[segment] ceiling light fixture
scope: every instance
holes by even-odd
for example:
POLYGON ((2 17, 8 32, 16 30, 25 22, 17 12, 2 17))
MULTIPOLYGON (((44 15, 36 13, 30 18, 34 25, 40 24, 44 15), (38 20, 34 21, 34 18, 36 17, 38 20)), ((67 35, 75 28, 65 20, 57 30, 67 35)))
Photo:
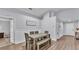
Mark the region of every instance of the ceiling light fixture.
POLYGON ((32 10, 32 8, 27 8, 30 10, 32 10))

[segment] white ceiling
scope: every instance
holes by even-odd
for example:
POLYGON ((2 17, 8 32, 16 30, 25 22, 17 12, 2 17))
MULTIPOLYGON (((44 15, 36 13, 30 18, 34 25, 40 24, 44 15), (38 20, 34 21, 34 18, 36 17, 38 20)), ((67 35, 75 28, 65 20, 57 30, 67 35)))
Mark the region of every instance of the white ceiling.
POLYGON ((60 12, 56 15, 59 20, 65 22, 70 22, 79 21, 79 8, 75 8, 73 9, 68 9, 60 12))
POLYGON ((74 20, 79 20, 79 8, 32 8, 32 10, 30 10, 27 8, 4 8, 2 9, 10 12, 26 15, 29 15, 35 17, 40 18, 46 13, 50 11, 54 12, 57 17, 60 21, 67 22, 76 21, 74 20))
POLYGON ((17 13, 25 15, 28 15, 26 14, 40 18, 41 17, 47 12, 51 11, 56 12, 66 9, 67 8, 32 8, 32 10, 30 10, 27 8, 5 8, 2 10, 6 10, 10 12, 17 13))
POLYGON ((64 9, 65 8, 34 8, 31 10, 30 11, 27 7, 27 9, 20 9, 24 11, 25 11, 25 12, 36 16, 39 17, 43 16, 45 13, 50 11, 57 12, 64 9))

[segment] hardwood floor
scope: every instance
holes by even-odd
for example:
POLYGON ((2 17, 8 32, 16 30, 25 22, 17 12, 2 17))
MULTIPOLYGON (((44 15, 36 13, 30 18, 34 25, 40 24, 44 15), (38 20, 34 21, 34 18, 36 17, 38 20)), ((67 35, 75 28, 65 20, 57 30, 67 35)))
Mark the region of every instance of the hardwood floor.
MULTIPOLYGON (((63 36, 62 38, 55 42, 56 41, 52 41, 51 47, 50 47, 46 50, 79 50, 79 40, 74 39, 74 37, 72 36, 63 36)), ((25 50, 25 43, 21 43, 19 44, 14 44, 2 47, 0 47, 0 50, 25 50)))
POLYGON ((21 43, 19 44, 14 44, 6 46, 0 48, 0 50, 25 50, 25 43, 21 43))
POLYGON ((10 43, 9 38, 0 38, 0 47, 9 45, 10 43))
POLYGON ((50 48, 47 49, 50 50, 79 50, 79 40, 77 40, 72 36, 64 36, 56 42, 57 43, 53 45, 55 46, 51 46, 50 48))
MULTIPOLYGON (((25 42, 18 44, 14 44, 2 47, 0 47, 0 50, 26 50, 25 47, 25 42)), ((55 44, 55 41, 52 41, 52 45, 55 44)), ((45 50, 45 49, 44 48, 44 50, 45 50)))

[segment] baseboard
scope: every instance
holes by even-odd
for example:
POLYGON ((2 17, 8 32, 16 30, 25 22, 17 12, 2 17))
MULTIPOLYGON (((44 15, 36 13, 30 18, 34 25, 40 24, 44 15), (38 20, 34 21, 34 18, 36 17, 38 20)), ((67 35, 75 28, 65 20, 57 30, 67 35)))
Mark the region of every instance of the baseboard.
POLYGON ((19 44, 24 42, 26 41, 22 41, 20 42, 16 42, 13 44, 19 44))
POLYGON ((74 35, 62 35, 65 36, 69 36, 74 37, 74 35))
POLYGON ((61 39, 64 35, 61 36, 61 37, 57 39, 57 41, 61 39))

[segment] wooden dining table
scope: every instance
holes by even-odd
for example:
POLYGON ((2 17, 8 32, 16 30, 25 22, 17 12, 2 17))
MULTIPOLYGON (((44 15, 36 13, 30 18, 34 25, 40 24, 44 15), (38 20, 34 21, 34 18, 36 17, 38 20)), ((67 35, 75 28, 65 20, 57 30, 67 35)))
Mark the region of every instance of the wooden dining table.
POLYGON ((37 34, 33 34, 28 36, 32 38, 33 38, 33 50, 37 49, 35 48, 36 46, 36 41, 37 39, 41 39, 43 37, 47 36, 49 34, 45 33, 41 33, 37 34))

